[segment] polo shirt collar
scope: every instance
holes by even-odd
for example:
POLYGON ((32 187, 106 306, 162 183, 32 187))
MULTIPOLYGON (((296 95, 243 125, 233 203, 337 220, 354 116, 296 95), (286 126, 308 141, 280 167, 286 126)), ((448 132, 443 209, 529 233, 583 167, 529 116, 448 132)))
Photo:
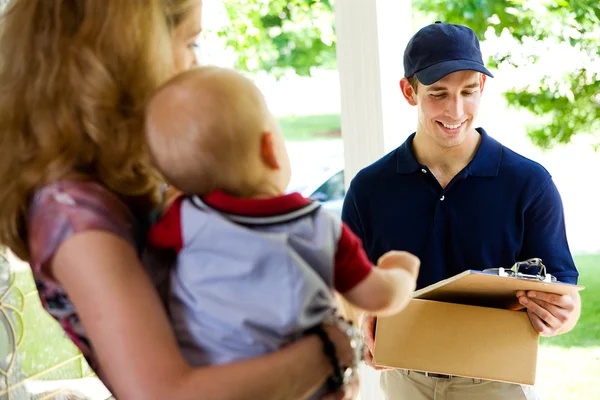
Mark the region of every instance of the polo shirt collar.
MULTIPOLYGON (((484 177, 490 177, 497 176, 500 165, 502 154, 502 145, 487 134, 483 128, 476 128, 477 132, 481 135, 481 141, 478 149, 474 157, 467 167, 468 173, 473 176, 484 177)), ((415 172, 423 167, 417 160, 412 149, 412 143, 416 133, 412 133, 407 139, 396 151, 397 165, 397 173, 404 174, 409 174, 415 172)))
POLYGON ((501 144, 487 134, 483 128, 477 128, 477 130, 481 136, 481 140, 480 145, 474 157, 467 167, 469 174, 473 176, 482 177, 493 177, 498 175, 503 151, 501 144))
POLYGON ((397 172, 401 174, 408 174, 412 173, 416 171, 422 167, 418 162, 413 152, 412 147, 412 143, 416 133, 412 133, 407 139, 396 151, 397 163, 397 172))
POLYGON ((219 211, 230 214, 258 217, 264 217, 280 215, 290 213, 304 208, 314 202, 297 193, 293 193, 267 198, 240 198, 229 195, 221 191, 216 191, 201 198, 201 200, 207 205, 219 211))

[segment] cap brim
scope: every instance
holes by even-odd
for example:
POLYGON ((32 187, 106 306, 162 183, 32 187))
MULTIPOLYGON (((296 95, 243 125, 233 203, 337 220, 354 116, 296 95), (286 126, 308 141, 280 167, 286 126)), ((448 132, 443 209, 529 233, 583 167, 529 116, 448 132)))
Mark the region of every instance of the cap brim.
POLYGON ((481 64, 477 62, 468 60, 450 60, 433 65, 417 72, 415 74, 420 82, 424 85, 430 85, 440 80, 450 74, 459 71, 470 70, 480 72, 493 78, 493 75, 481 64))

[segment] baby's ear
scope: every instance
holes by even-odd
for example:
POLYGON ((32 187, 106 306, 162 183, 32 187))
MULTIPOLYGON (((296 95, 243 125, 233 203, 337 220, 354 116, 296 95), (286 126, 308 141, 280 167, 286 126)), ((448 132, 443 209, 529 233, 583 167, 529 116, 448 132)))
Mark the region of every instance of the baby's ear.
POLYGON ((267 131, 261 134, 261 139, 260 143, 261 155, 262 162, 269 168, 275 170, 281 169, 280 167, 276 152, 275 145, 272 133, 267 131))

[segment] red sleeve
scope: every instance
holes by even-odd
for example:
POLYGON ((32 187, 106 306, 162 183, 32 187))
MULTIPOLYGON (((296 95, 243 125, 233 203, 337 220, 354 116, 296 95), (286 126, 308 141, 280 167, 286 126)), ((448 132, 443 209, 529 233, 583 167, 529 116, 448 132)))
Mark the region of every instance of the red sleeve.
POLYGON ((358 237, 350 230, 346 224, 342 222, 342 228, 337 250, 335 257, 334 276, 334 287, 339 293, 344 293, 350 290, 367 277, 373 268, 372 264, 363 248, 362 243, 358 237))
POLYGON ((166 249, 173 249, 177 252, 179 252, 183 246, 183 240, 181 220, 181 205, 184 197, 182 195, 173 201, 164 215, 150 230, 148 236, 148 240, 149 244, 157 248, 166 249))

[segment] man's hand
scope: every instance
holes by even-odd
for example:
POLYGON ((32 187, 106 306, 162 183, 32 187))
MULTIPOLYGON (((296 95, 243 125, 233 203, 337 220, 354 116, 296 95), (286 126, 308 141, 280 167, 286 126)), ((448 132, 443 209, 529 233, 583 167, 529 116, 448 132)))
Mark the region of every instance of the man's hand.
POLYGON ((579 317, 581 306, 581 300, 579 294, 569 295, 560 295, 535 291, 518 291, 516 294, 520 304, 526 308, 530 320, 533 326, 540 335, 546 337, 555 336, 566 332, 572 329, 575 325, 579 317))
POLYGON ((389 370, 392 368, 388 368, 374 365, 373 362, 374 336, 376 318, 374 316, 367 313, 363 313, 359 318, 359 325, 364 344, 364 362, 370 367, 378 371, 383 370, 389 370))

